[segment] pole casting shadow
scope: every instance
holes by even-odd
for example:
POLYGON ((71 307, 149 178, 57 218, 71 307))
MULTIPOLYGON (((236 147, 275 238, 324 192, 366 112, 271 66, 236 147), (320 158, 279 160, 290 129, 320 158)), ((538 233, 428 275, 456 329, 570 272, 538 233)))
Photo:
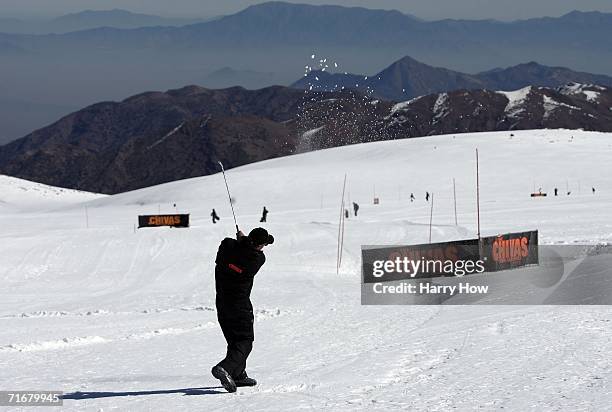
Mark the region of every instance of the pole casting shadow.
POLYGON ((62 399, 67 400, 78 400, 102 398, 113 397, 138 396, 151 395, 174 394, 178 394, 182 393, 184 396, 205 395, 219 394, 224 392, 215 389, 222 389, 221 385, 216 387, 187 388, 181 389, 158 390, 146 391, 118 392, 81 392, 79 391, 63 395, 62 399))

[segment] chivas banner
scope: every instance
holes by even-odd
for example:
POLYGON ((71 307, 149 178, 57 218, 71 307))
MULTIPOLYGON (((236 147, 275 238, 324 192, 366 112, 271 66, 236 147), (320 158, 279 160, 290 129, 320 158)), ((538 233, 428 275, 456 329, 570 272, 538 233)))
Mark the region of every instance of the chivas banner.
POLYGON ((479 259, 478 239, 429 244, 405 246, 373 247, 362 246, 362 275, 364 283, 374 283, 416 278, 430 278, 444 276, 456 276, 466 269, 471 273, 476 270, 476 264, 479 259))
POLYGON ((491 272, 515 268, 539 263, 538 248, 538 231, 515 233, 483 238, 481 240, 482 257, 487 272, 491 272))
POLYGON ((174 214, 172 215, 141 215, 138 217, 139 221, 139 228, 146 227, 157 227, 161 226, 182 227, 189 227, 189 214, 174 214))

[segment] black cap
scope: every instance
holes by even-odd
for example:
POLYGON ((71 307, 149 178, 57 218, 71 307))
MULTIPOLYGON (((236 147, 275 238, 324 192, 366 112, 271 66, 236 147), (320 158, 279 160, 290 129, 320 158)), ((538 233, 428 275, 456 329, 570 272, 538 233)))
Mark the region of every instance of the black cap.
POLYGON ((252 230, 251 231, 248 236, 255 246, 274 244, 274 237, 267 232, 264 228, 259 227, 252 230))

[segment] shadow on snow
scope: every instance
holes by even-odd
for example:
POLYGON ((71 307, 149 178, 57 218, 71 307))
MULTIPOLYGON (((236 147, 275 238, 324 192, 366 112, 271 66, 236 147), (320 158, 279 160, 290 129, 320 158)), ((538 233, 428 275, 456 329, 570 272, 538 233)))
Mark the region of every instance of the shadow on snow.
POLYGON ((150 395, 179 394, 181 393, 188 396, 199 395, 207 395, 225 393, 225 391, 219 391, 215 389, 222 389, 221 385, 216 387, 187 388, 179 389, 159 390, 143 391, 121 392, 81 392, 79 391, 63 395, 63 400, 76 400, 91 399, 113 397, 138 396, 150 395))

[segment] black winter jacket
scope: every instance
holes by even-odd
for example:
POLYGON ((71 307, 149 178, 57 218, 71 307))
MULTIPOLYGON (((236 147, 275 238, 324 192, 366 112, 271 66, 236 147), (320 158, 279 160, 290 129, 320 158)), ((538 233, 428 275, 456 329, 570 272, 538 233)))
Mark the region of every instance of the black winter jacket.
POLYGON ((265 255, 260 251, 256 250, 248 237, 243 237, 238 240, 226 237, 221 243, 217 252, 215 273, 217 314, 220 323, 226 335, 248 337, 252 339, 253 308, 250 299, 250 295, 253 285, 254 277, 265 262, 265 255))

